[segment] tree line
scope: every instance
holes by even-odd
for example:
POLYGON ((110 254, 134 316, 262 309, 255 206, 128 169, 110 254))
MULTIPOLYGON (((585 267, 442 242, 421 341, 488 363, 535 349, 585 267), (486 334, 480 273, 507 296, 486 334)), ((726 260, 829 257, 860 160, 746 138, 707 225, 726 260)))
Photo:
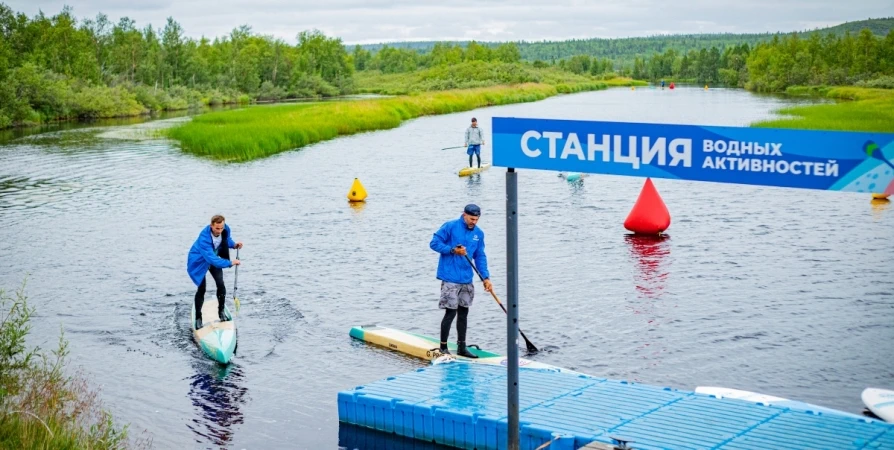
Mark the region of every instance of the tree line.
POLYGON ((192 105, 239 102, 254 98, 275 100, 287 97, 329 96, 352 92, 354 64, 340 39, 327 37, 318 31, 300 31, 295 46, 278 38, 253 33, 249 26, 239 26, 223 37, 194 39, 186 37, 180 23, 169 17, 164 27, 157 29, 149 25, 140 28, 132 19, 125 17, 113 24, 104 14, 78 22, 69 6, 51 17, 41 12, 32 19, 0 2, 0 128, 15 123, 34 123, 76 117, 107 117, 138 114, 142 111, 165 109, 182 109, 192 105))
POLYGON ((824 85, 858 85, 894 88, 894 30, 883 37, 874 35, 869 29, 863 29, 855 36, 847 32, 843 35, 812 33, 806 39, 797 34, 782 36, 776 35, 769 41, 750 46, 746 44, 725 47, 722 51, 715 47, 679 53, 671 49, 648 57, 636 57, 630 74, 635 78, 656 80, 664 78, 691 80, 703 83, 742 87, 759 92, 780 92, 791 86, 824 85))
POLYGON ((355 91, 355 73, 407 74, 421 70, 438 75, 426 88, 447 89, 453 86, 481 86, 517 79, 511 73, 525 73, 526 79, 555 78, 556 69, 582 76, 605 79, 617 74, 652 80, 667 78, 750 88, 759 91, 777 92, 793 85, 828 85, 861 84, 885 87, 894 86, 894 36, 890 30, 884 38, 873 33, 892 19, 871 20, 872 27, 851 35, 848 27, 843 33, 775 35, 690 35, 610 40, 574 40, 563 42, 489 44, 476 42, 346 47, 341 40, 314 30, 297 32, 294 44, 240 25, 225 36, 197 39, 186 36, 181 24, 169 17, 163 27, 139 26, 127 16, 113 23, 105 14, 79 21, 68 6, 52 17, 42 12, 30 18, 0 2, 0 128, 64 119, 126 116, 205 105, 347 94, 355 91))

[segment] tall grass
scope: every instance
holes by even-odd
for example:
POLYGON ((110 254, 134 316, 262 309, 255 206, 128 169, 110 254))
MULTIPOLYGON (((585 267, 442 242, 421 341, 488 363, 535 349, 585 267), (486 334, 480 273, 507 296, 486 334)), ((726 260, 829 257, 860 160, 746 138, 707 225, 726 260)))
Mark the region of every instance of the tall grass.
POLYGON ((82 374, 66 374, 66 358, 69 352, 67 343, 61 335, 58 348, 49 354, 25 347, 25 339, 30 331, 30 319, 34 312, 21 288, 12 297, 0 289, 0 449, 123 449, 131 446, 146 447, 150 442, 128 442, 127 427, 117 426, 98 398, 98 392, 92 388, 82 374))
POLYGON ((432 92, 415 95, 373 100, 259 107, 212 113, 196 117, 183 125, 167 130, 167 135, 179 142, 183 150, 193 154, 226 161, 246 161, 271 155, 340 136, 369 131, 395 128, 406 120, 422 116, 459 112, 487 106, 536 101, 564 92, 603 89, 608 86, 604 83, 591 82, 586 84, 572 84, 556 86, 530 83, 513 86, 502 86, 486 88, 432 92))
POLYGON ((834 103, 784 108, 776 112, 790 117, 757 122, 751 125, 756 127, 822 130, 880 132, 894 132, 894 90, 853 87, 838 87, 834 88, 816 87, 807 88, 800 87, 793 90, 795 94, 806 94, 819 95, 832 99, 847 100, 834 103))
POLYGON ((410 72, 385 74, 377 71, 363 71, 355 73, 355 91, 362 93, 372 93, 392 95, 403 95, 424 92, 475 88, 524 83, 538 83, 554 85, 583 85, 593 83, 604 83, 610 86, 646 85, 646 83, 625 78, 618 78, 608 74, 603 78, 598 79, 587 75, 579 75, 553 67, 537 68, 525 63, 501 63, 477 61, 470 61, 448 66, 439 66, 410 72))

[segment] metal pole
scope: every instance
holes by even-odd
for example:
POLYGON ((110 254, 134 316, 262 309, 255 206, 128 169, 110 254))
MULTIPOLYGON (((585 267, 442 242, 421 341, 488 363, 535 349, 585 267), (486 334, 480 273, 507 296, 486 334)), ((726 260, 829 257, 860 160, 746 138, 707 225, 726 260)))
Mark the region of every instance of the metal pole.
POLYGON ((507 242, 507 281, 508 303, 507 326, 507 365, 508 377, 507 381, 508 419, 508 450, 518 450, 520 445, 519 434, 519 361, 517 337, 518 323, 518 236, 517 209, 518 205, 517 196, 517 174, 513 168, 508 168, 506 175, 506 218, 507 230, 506 234, 507 242))

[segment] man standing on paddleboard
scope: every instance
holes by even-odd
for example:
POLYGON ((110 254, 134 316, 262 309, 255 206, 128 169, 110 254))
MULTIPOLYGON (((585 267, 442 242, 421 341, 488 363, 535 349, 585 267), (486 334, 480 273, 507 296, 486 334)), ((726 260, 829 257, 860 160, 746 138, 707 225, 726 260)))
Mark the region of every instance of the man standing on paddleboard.
POLYGON ((473 153, 477 158, 478 168, 481 168, 480 147, 485 144, 485 142, 482 129, 477 126, 477 119, 473 117, 471 120, 471 126, 465 131, 465 144, 467 147, 467 153, 469 156, 469 167, 472 168, 473 153))
POLYGON ((238 259, 230 261, 229 256, 229 248, 241 249, 243 242, 233 242, 229 226, 225 224, 225 218, 221 215, 216 215, 211 218, 211 223, 203 229, 189 251, 187 269, 189 276, 198 287, 194 300, 196 315, 195 330, 202 328, 203 321, 201 313, 206 289, 206 272, 210 272, 216 284, 218 304, 218 316, 221 321, 229 320, 224 311, 226 291, 222 269, 242 264, 238 259))
POLYGON ((446 222, 434 234, 429 247, 440 254, 437 272, 437 279, 441 280, 439 308, 446 310, 441 324, 440 341, 440 350, 442 354, 449 354, 447 343, 452 322, 457 315, 458 355, 470 358, 478 358, 466 348, 467 317, 474 298, 473 270, 465 255, 470 255, 483 279, 484 289, 490 293, 492 289, 485 252, 484 233, 477 225, 480 215, 480 209, 476 204, 465 205, 464 211, 460 218, 446 222))

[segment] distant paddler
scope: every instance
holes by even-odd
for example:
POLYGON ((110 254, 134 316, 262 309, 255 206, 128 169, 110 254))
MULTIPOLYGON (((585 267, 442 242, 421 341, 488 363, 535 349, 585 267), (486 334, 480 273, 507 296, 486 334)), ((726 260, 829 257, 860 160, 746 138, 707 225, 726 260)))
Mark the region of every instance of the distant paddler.
POLYGON ((485 140, 483 136, 483 131, 478 127, 477 120, 474 116, 471 120, 471 124, 465 133, 465 145, 467 148, 467 153, 469 156, 469 168, 474 167, 472 164, 472 157, 474 154, 477 158, 478 166, 479 170, 481 166, 480 147, 485 144, 485 140))
POLYGON ((223 269, 242 264, 238 259, 229 261, 229 248, 242 249, 243 243, 232 240, 230 227, 225 224, 225 218, 221 215, 216 215, 211 218, 211 223, 202 230, 188 253, 187 271, 191 279, 198 287, 195 296, 195 330, 201 329, 203 324, 202 309, 206 287, 206 272, 210 272, 216 284, 218 305, 218 315, 221 322, 229 320, 224 311, 226 289, 223 278, 223 269))
POLYGON ((446 222, 434 234, 429 247, 440 254, 437 272, 437 279, 441 280, 439 308, 446 310, 442 320, 440 334, 440 353, 449 355, 448 344, 449 333, 455 316, 459 316, 456 327, 458 338, 458 355, 470 358, 478 358, 474 354, 468 351, 466 341, 467 317, 474 298, 473 269, 465 255, 470 255, 483 279, 484 289, 488 292, 492 291, 492 284, 489 278, 483 231, 477 226, 481 211, 477 205, 467 204, 460 218, 446 222))

